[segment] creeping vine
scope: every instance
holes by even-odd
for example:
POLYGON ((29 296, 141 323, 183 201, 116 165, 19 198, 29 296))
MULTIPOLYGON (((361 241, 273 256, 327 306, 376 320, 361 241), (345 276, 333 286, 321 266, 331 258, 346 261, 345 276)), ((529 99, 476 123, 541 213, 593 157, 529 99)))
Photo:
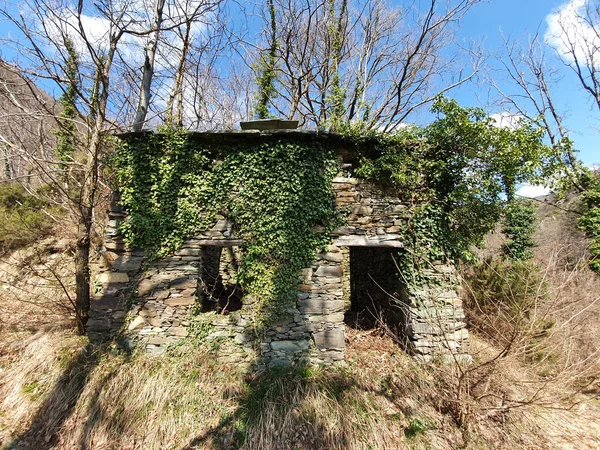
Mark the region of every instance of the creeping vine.
POLYGON ((253 142, 223 143, 208 143, 182 130, 162 127, 159 132, 127 136, 116 157, 116 171, 121 190, 121 200, 129 215, 121 228, 127 243, 133 247, 143 248, 156 258, 170 254, 187 239, 210 228, 218 217, 225 217, 232 223, 236 237, 243 239, 242 253, 243 257, 238 279, 246 294, 259 300, 265 320, 275 320, 286 311, 286 307, 295 303, 297 282, 300 270, 311 266, 317 250, 327 245, 329 233, 338 223, 332 181, 338 170, 338 163, 331 145, 303 136, 285 138, 267 137, 253 142))
MULTIPOLYGON (((300 270, 312 265, 317 250, 327 245, 331 230, 341 224, 336 211, 332 180, 340 169, 333 141, 306 134, 225 140, 201 138, 178 128, 163 128, 157 133, 127 135, 116 157, 116 169, 123 205, 130 215, 121 228, 129 246, 146 249, 154 257, 167 256, 189 238, 210 228, 218 218, 226 218, 233 224, 235 236, 243 239, 242 260, 238 280, 247 295, 256 299, 261 306, 265 322, 276 320, 294 303, 300 270)), ((431 110, 439 117, 428 127, 407 127, 393 134, 367 132, 358 125, 341 129, 344 146, 355 151, 358 163, 354 168, 354 176, 367 178, 386 185, 401 199, 407 211, 397 228, 405 247, 398 262, 403 280, 415 287, 425 280, 422 270, 435 261, 473 260, 473 247, 482 245, 484 235, 494 228, 519 182, 539 183, 560 156, 543 143, 541 130, 531 122, 523 122, 515 129, 500 128, 478 108, 461 108, 455 101, 439 98, 431 110)), ((513 241, 529 244, 515 235, 513 241)))

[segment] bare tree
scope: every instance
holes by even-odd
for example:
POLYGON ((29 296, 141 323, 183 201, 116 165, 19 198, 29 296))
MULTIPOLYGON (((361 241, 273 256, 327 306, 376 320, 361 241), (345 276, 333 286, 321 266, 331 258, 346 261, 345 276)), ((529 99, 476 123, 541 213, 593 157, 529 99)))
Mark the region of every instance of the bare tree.
POLYGON ((444 1, 430 0, 423 10, 416 5, 393 7, 383 0, 365 1, 305 0, 276 0, 277 21, 278 63, 276 67, 276 83, 277 95, 272 103, 278 113, 287 117, 300 116, 315 127, 326 127, 337 121, 362 121, 369 127, 391 131, 421 107, 432 101, 434 97, 471 79, 478 70, 477 57, 472 70, 465 73, 443 57, 444 50, 452 43, 456 24, 464 14, 476 4, 477 0, 444 1))
POLYGON ((548 17, 549 29, 542 41, 537 34, 522 42, 505 39, 503 50, 497 59, 509 83, 504 83, 497 80, 490 81, 499 93, 505 108, 516 112, 519 116, 540 121, 552 146, 556 149, 556 159, 564 164, 566 174, 571 184, 581 191, 585 190, 587 176, 583 167, 577 158, 570 136, 570 131, 565 124, 564 112, 556 101, 555 90, 565 74, 556 64, 562 62, 574 72, 581 88, 588 94, 592 104, 600 110, 600 58, 598 50, 600 46, 600 3, 596 0, 588 0, 581 2, 570 2, 548 17))
POLYGON ((144 124, 150 100, 150 92, 152 79, 154 71, 154 64, 156 51, 158 43, 159 35, 163 20, 163 11, 166 0, 155 0, 154 7, 154 11, 151 29, 148 36, 148 41, 145 50, 145 57, 143 66, 142 77, 138 99, 138 104, 134 120, 132 126, 132 131, 140 131, 144 124))
POLYGON ((556 53, 576 75, 582 87, 589 95, 600 112, 600 2, 596 0, 587 0, 582 2, 573 2, 565 6, 563 10, 553 17, 558 29, 552 30, 547 34, 546 39, 554 49, 556 53))
POLYGON ((533 121, 539 121, 543 127, 551 145, 555 148, 557 157, 564 164, 565 172, 571 183, 581 191, 584 187, 579 179, 580 164, 576 157, 568 130, 564 123, 564 116, 555 100, 554 91, 557 83, 562 77, 562 73, 548 62, 544 44, 538 40, 540 36, 536 35, 529 39, 526 46, 522 46, 519 42, 505 39, 503 51, 497 58, 509 82, 506 88, 496 80, 489 80, 500 95, 503 109, 515 111, 517 115, 533 121))
MULTIPOLYGON (((65 2, 58 5, 44 0, 31 0, 20 6, 27 14, 20 14, 8 8, 0 8, 0 14, 17 28, 21 34, 18 40, 13 40, 8 43, 16 47, 22 69, 34 80, 42 80, 59 88, 64 92, 71 91, 75 93, 73 100, 77 133, 74 137, 72 157, 66 160, 59 161, 49 148, 44 149, 44 158, 34 154, 16 138, 10 144, 33 163, 42 181, 61 194, 54 200, 66 209, 77 229, 75 259, 75 310, 79 332, 84 333, 90 306, 90 256, 96 212, 102 189, 100 174, 102 165, 101 156, 106 149, 106 137, 115 124, 108 116, 111 104, 116 105, 111 93, 111 80, 115 55, 128 27, 136 21, 125 5, 108 0, 94 4, 96 16, 91 16, 87 4, 65 2), (72 60, 71 43, 79 57, 76 73, 69 73, 69 66, 72 60), (100 33, 88 26, 91 17, 95 18, 102 28, 100 33), (68 167, 68 182, 64 184, 62 176, 64 166, 68 167)), ((48 111, 49 115, 56 113, 48 111)))
POLYGON ((203 127, 207 114, 200 113, 201 109, 212 109, 207 105, 214 105, 210 92, 219 88, 215 84, 215 65, 224 62, 221 58, 228 45, 226 26, 222 18, 221 1, 202 1, 188 0, 181 3, 175 3, 170 6, 176 10, 174 15, 181 23, 169 33, 165 34, 162 47, 164 61, 171 60, 177 64, 172 64, 172 84, 166 105, 166 121, 195 129, 203 127), (171 57, 174 53, 179 55, 178 59, 171 57))

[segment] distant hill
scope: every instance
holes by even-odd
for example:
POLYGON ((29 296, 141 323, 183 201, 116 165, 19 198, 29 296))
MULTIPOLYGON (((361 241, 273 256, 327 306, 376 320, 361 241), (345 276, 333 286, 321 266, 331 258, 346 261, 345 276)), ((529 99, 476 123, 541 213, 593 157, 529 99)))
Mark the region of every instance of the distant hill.
POLYGON ((0 181, 14 179, 22 182, 35 184, 40 169, 44 171, 49 170, 48 161, 57 140, 51 130, 58 128, 55 118, 60 109, 58 103, 49 95, 38 87, 22 73, 20 69, 0 59, 0 181))

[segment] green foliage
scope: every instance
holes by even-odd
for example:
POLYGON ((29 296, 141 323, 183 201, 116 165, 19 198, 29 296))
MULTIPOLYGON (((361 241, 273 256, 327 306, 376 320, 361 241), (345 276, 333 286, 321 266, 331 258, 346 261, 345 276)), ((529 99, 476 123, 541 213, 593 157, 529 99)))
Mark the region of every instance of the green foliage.
POLYGON ((58 139, 55 151, 57 158, 63 163, 72 161, 76 146, 76 141, 77 131, 75 121, 77 111, 75 107, 77 91, 79 87, 79 82, 78 77, 79 71, 78 67, 79 65, 78 56, 72 41, 68 37, 65 41, 65 47, 68 55, 65 72, 66 81, 65 82, 66 86, 63 93, 58 100, 62 108, 58 120, 59 128, 55 133, 58 139))
POLYGON ((356 175, 377 180, 392 186, 407 203, 415 205, 410 211, 404 230, 406 252, 402 257, 408 261, 399 262, 406 280, 418 279, 420 269, 436 259, 461 259, 469 261, 474 259, 472 249, 482 244, 484 236, 493 229, 503 212, 507 197, 512 197, 516 184, 524 182, 539 183, 549 174, 546 167, 555 160, 555 151, 542 143, 543 131, 530 122, 522 121, 517 129, 498 128, 494 121, 477 108, 462 108, 453 100, 438 98, 431 109, 439 118, 427 127, 407 127, 394 134, 382 135, 346 130, 345 134, 356 143, 362 155, 356 175))
POLYGON ((255 109, 255 117, 258 119, 266 119, 270 117, 269 108, 269 104, 275 93, 275 88, 274 84, 276 76, 276 59, 277 51, 279 46, 277 41, 276 14, 275 6, 273 0, 269 0, 268 4, 270 19, 270 46, 267 54, 261 56, 260 67, 260 74, 257 80, 258 87, 257 102, 255 109))
POLYGON ((472 272, 466 277, 472 301, 476 303, 478 311, 497 311, 502 310, 508 312, 512 315, 527 316, 532 309, 542 301, 546 300, 549 292, 547 283, 544 279, 539 267, 533 261, 514 261, 498 259, 491 261, 484 261, 474 266, 472 272))
POLYGON ((56 214, 46 202, 35 196, 29 195, 18 182, 0 183, 0 253, 34 242, 49 233, 52 223, 50 217, 41 210, 46 208, 56 214))
POLYGON ((533 253, 531 249, 535 244, 533 238, 536 227, 536 221, 535 208, 531 200, 521 199, 514 200, 507 205, 503 226, 503 232, 508 241, 503 245, 503 252, 505 256, 513 260, 525 260, 533 258, 533 253))
POLYGON ((116 172, 121 191, 121 200, 130 215, 121 228, 129 245, 146 249, 155 257, 167 255, 180 246, 184 240, 209 228, 218 217, 225 217, 233 224, 236 237, 245 239, 238 279, 245 293, 259 299, 266 320, 275 320, 296 298, 296 286, 300 270, 312 264, 316 250, 327 244, 329 232, 337 224, 334 193, 330 182, 339 168, 331 145, 304 137, 273 138, 230 145, 201 143, 183 130, 164 128, 157 134, 134 135, 127 140, 116 155, 116 172))
POLYGON ((409 426, 404 429, 404 433, 407 439, 414 439, 418 435, 423 433, 429 430, 433 430, 437 429, 436 425, 428 419, 422 420, 415 418, 411 418, 409 426))
POLYGON ((590 268, 600 274, 600 183, 597 178, 592 177, 586 191, 582 194, 581 198, 585 209, 583 214, 579 220, 579 226, 592 241, 590 247, 591 257, 589 263, 590 268))

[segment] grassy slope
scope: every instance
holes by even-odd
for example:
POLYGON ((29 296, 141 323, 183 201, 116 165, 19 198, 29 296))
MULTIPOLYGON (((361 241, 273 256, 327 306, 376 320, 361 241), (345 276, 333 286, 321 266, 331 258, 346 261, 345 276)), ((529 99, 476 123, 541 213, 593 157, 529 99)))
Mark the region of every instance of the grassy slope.
MULTIPOLYGON (((474 366, 461 379, 461 368, 453 365, 425 366, 406 356, 389 337, 373 332, 349 331, 347 365, 323 369, 303 368, 290 373, 257 374, 244 368, 218 363, 212 349, 192 345, 179 348, 165 357, 155 358, 122 349, 116 342, 101 348, 89 347, 86 340, 69 331, 69 319, 58 310, 49 322, 52 304, 42 307, 17 302, 14 288, 0 290, 3 325, 0 335, 0 447, 30 449, 182 449, 203 448, 287 449, 516 448, 543 449, 600 447, 600 407, 593 384, 586 385, 587 393, 575 393, 568 371, 558 370, 541 378, 538 368, 511 357, 487 364, 500 350, 473 335, 474 366)), ((598 279, 580 264, 585 246, 564 225, 565 216, 542 209, 537 256, 553 286, 553 308, 556 324, 548 340, 557 356, 557 368, 589 367, 599 343, 592 338, 600 322, 594 295, 599 292, 598 279), (573 366, 572 361, 587 363, 573 366)), ((39 275, 17 279, 20 288, 36 280, 37 289, 50 299, 49 286, 38 287, 39 275)), ((60 256, 48 256, 49 261, 60 260, 60 256)), ((2 267, 14 271, 15 263, 2 267)))

